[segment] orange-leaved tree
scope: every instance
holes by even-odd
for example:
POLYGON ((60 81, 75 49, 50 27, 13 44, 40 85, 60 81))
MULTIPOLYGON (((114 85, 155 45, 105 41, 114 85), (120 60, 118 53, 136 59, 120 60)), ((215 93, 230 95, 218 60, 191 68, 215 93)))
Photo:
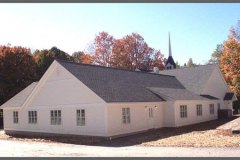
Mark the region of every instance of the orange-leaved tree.
POLYGON ((103 66, 111 66, 112 56, 112 48, 114 44, 115 40, 113 36, 110 35, 106 32, 101 32, 97 35, 96 36, 94 42, 94 47, 95 51, 93 57, 94 63, 103 66))
POLYGON ((219 63, 222 73, 223 73, 227 83, 232 91, 234 91, 239 97, 240 95, 240 36, 238 28, 240 27, 240 24, 238 24, 239 26, 230 30, 230 35, 229 35, 227 40, 224 42, 223 49, 223 53, 220 57, 219 59, 219 63))
POLYGON ((89 54, 85 53, 82 51, 77 51, 79 52, 74 52, 72 55, 74 62, 86 64, 92 64, 93 62, 93 57, 89 54))
POLYGON ((121 39, 116 40, 115 44, 114 44, 112 52, 113 56, 112 61, 112 66, 117 67, 123 68, 131 70, 140 69, 145 69, 149 70, 156 66, 160 68, 163 68, 164 64, 164 60, 163 56, 160 51, 157 51, 152 48, 149 47, 142 36, 136 33, 131 33, 133 34, 125 36, 121 39))
POLYGON ((0 89, 1 93, 1 98, 0 103, 2 103, 13 96, 21 90, 31 83, 36 80, 36 65, 33 59, 30 49, 22 47, 0 46, 0 69, 1 87, 0 89))

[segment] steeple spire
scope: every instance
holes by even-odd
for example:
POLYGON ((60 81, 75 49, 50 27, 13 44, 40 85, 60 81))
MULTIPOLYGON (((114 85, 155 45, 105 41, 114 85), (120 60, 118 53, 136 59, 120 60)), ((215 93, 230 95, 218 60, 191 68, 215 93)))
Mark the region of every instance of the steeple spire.
POLYGON ((170 35, 170 31, 169 34, 169 56, 167 60, 165 65, 165 69, 175 69, 176 67, 176 65, 174 61, 172 55, 171 44, 170 35))
POLYGON ((172 56, 171 46, 170 33, 169 31, 169 56, 172 56))

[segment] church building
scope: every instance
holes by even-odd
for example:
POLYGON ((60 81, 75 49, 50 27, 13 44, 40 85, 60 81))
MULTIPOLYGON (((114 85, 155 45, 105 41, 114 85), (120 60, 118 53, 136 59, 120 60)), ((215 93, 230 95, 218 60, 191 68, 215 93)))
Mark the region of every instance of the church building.
POLYGON ((34 134, 45 135, 54 134, 77 135, 104 137, 112 138, 131 134, 157 128, 168 127, 178 127, 213 120, 218 118, 218 110, 225 110, 229 117, 232 115, 232 103, 237 97, 230 91, 217 64, 175 69, 176 65, 172 56, 170 34, 169 35, 169 56, 166 65, 166 70, 158 72, 158 70, 152 73, 137 71, 132 71, 116 68, 107 67, 56 60, 51 65, 39 81, 31 84, 1 106, 0 109, 3 109, 4 125, 4 131, 8 134, 34 134))

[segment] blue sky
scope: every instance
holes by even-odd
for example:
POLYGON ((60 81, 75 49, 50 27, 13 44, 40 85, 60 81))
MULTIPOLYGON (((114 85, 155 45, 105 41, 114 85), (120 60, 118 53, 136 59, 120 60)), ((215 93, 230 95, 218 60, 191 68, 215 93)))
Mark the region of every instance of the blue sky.
POLYGON ((215 49, 217 44, 221 43, 226 40, 231 26, 236 26, 238 20, 240 20, 240 3, 217 3, 211 4, 197 3, 193 4, 187 3, 180 3, 132 4, 85 4, 81 3, 67 4, 52 3, 44 4, 0 4, 0 17, 1 21, 0 28, 0 44, 3 45, 9 43, 13 45, 19 45, 33 49, 48 49, 55 46, 71 54, 75 51, 85 50, 88 44, 94 40, 95 35, 102 31, 105 31, 117 38, 136 32, 143 36, 148 45, 156 49, 160 49, 163 54, 168 57, 168 32, 171 32, 172 50, 174 59, 182 64, 186 62, 191 57, 195 63, 206 63, 215 49))

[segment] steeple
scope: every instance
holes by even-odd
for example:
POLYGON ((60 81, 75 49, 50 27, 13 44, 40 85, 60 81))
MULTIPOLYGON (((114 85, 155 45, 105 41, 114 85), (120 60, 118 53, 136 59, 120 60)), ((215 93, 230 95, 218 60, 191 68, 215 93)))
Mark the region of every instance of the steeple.
POLYGON ((176 67, 176 65, 173 59, 172 54, 171 45, 170 32, 169 33, 169 56, 167 60, 165 65, 165 69, 175 69, 176 67))
POLYGON ((172 56, 171 45, 170 32, 169 33, 169 57, 172 56))

